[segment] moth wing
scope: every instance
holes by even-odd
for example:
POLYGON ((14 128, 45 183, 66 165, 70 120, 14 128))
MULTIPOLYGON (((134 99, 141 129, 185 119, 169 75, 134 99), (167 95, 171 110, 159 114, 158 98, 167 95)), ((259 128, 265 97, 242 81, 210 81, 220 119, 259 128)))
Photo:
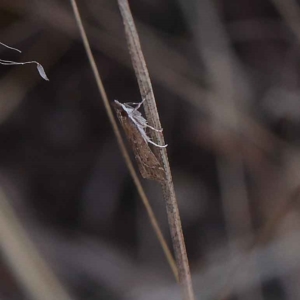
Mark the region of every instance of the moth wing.
POLYGON ((136 155, 136 160, 137 160, 140 172, 143 178, 150 179, 158 181, 163 181, 166 179, 165 176, 165 172, 161 165, 147 143, 143 140, 144 145, 145 143, 145 148, 142 148, 143 153, 142 157, 141 155, 136 155))
POLYGON ((115 101, 114 107, 117 113, 118 118, 121 124, 130 143, 136 159, 138 166, 140 172, 143 178, 150 179, 158 181, 166 181, 165 172, 154 154, 146 141, 137 127, 128 115, 128 112, 119 104, 115 101))
POLYGON ((160 181, 165 181, 165 172, 161 165, 152 151, 148 144, 144 139, 135 124, 128 118, 128 122, 123 122, 122 124, 127 136, 129 140, 137 162, 140 172, 143 178, 155 180, 160 181))

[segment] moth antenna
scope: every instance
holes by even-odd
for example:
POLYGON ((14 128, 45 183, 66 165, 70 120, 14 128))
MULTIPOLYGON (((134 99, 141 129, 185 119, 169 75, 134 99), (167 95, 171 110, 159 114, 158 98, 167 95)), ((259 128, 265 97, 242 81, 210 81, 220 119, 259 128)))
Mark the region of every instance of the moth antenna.
POLYGON ((145 97, 144 100, 143 98, 141 102, 137 104, 136 108, 133 109, 137 111, 139 109, 146 99, 145 97))
POLYGON ((139 102, 126 102, 126 104, 131 105, 138 105, 141 103, 139 102))

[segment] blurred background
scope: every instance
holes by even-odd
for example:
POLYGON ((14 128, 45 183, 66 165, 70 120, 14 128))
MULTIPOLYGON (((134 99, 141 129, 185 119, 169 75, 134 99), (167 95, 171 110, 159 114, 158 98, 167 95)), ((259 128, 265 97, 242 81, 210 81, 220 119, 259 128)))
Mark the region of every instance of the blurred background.
MULTIPOLYGON (((200 299, 275 299, 300 300, 300 220, 299 216, 300 162, 300 48, 300 9, 297 0, 165 1, 130 0, 130 4, 152 81, 166 141, 181 215, 196 297, 200 299)), ((43 65, 50 81, 46 82, 39 76, 35 65, 0 67, 0 299, 108 299, 119 300, 181 299, 176 284, 124 162, 105 111, 75 23, 71 6, 68 1, 48 0, 40 1, 0 0, 0 42, 22 50, 22 54, 0 46, 0 58, 19 62, 35 60, 43 65)), ((137 102, 141 100, 127 48, 122 22, 116 1, 78 0, 79 9, 110 101, 137 102)), ((168 243, 171 247, 164 202, 159 184, 142 179, 145 189, 168 243)))

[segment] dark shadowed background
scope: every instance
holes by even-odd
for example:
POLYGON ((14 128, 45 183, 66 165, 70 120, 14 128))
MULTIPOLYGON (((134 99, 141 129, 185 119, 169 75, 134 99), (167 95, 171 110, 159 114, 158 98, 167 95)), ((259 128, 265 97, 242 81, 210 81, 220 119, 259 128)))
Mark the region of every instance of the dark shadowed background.
MULTIPOLYGON (((151 78, 164 132, 180 210, 196 296, 202 300, 221 300, 225 290, 230 291, 231 299, 291 300, 300 298, 300 221, 298 199, 300 180, 300 48, 300 6, 296 0, 240 1, 185 0, 137 1, 130 2, 151 78)), ((50 81, 40 78, 35 65, 15 66, 0 65, 0 297, 5 300, 24 299, 106 299, 121 300, 180 299, 174 279, 125 164, 110 125, 79 35, 70 3, 66 1, 50 0, 40 1, 0 0, 0 42, 22 50, 21 54, 0 46, 0 59, 22 62, 35 60, 43 65, 50 81), (36 249, 24 239, 25 233, 36 249), (41 298, 49 287, 50 293, 41 298)), ((126 44, 122 22, 116 1, 78 0, 78 4, 92 49, 110 101, 137 102, 141 100, 126 44)), ((164 203, 159 185, 151 181, 141 180, 167 240, 171 247, 164 203)))

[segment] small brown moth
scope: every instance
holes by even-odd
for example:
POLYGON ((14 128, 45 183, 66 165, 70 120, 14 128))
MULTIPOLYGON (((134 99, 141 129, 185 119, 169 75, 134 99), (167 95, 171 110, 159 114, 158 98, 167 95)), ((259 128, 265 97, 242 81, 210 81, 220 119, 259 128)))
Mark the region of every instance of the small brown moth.
POLYGON ((161 148, 167 147, 167 145, 162 146, 155 143, 147 136, 146 132, 146 128, 161 132, 163 130, 156 129, 147 124, 146 120, 141 114, 138 110, 142 104, 145 100, 139 103, 128 103, 122 104, 115 99, 114 106, 118 118, 122 126, 129 141, 133 151, 141 174, 143 178, 150 179, 158 181, 165 181, 165 172, 163 168, 150 148, 148 144, 149 143, 161 148), (136 104, 136 107, 131 106, 136 104))

